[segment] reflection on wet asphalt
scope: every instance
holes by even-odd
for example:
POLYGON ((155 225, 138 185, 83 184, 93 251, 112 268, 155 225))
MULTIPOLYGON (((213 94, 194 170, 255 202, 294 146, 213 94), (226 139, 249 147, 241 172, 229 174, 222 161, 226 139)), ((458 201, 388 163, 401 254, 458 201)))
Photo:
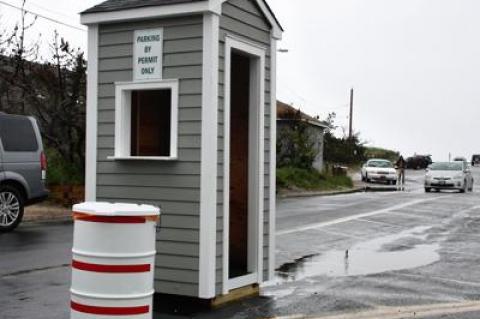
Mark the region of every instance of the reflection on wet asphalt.
POLYGON ((426 231, 430 228, 421 226, 392 235, 377 238, 364 242, 357 243, 345 251, 333 250, 320 255, 312 255, 303 257, 292 263, 286 263, 277 269, 277 282, 288 282, 301 280, 310 277, 321 276, 321 275, 333 277, 366 275, 398 270, 415 268, 428 265, 438 261, 440 257, 438 251, 440 247, 439 243, 428 243, 426 231))

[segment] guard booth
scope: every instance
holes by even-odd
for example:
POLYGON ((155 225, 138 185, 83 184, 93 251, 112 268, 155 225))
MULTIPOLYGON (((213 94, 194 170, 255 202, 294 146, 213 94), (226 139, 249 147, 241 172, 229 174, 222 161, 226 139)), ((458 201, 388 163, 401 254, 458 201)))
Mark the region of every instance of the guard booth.
POLYGON ((282 29, 265 0, 109 0, 82 13, 81 22, 88 27, 87 159, 86 166, 86 200, 151 204, 162 208, 161 228, 157 235, 157 252, 155 276, 155 293, 189 297, 202 300, 217 300, 240 288, 256 286, 274 277, 275 230, 276 52, 276 42, 281 39, 282 29))

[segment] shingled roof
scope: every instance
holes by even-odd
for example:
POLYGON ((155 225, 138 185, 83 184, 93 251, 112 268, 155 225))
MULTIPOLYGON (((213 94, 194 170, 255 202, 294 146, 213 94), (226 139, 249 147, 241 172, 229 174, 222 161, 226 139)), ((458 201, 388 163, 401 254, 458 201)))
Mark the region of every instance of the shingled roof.
MULTIPOLYGON (((208 1, 209 0, 107 0, 99 4, 82 12, 82 14, 97 13, 118 11, 122 10, 138 8, 156 6, 161 6, 178 4, 191 3, 197 2, 208 1)), ((266 0, 262 0, 280 28, 283 32, 283 29, 273 11, 269 5, 266 0)))
POLYGON ((169 5, 186 3, 190 3, 202 1, 207 1, 205 0, 107 0, 97 5, 82 12, 83 13, 92 13, 107 12, 123 10, 143 7, 169 5))

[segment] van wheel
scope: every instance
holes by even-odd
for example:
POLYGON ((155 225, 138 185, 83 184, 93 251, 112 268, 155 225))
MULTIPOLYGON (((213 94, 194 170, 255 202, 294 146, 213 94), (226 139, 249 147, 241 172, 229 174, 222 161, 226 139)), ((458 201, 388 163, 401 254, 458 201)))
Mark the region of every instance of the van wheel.
POLYGON ((14 230, 20 223, 23 217, 24 211, 24 201, 22 197, 20 192, 14 187, 7 185, 3 186, 0 186, 0 232, 8 232, 14 230))

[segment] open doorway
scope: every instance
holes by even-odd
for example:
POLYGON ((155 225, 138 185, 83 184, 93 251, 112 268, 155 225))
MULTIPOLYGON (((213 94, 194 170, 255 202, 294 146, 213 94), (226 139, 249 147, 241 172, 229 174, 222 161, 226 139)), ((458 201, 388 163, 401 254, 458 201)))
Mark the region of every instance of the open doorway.
POLYGON ((264 68, 265 50, 246 43, 228 38, 226 47, 225 98, 225 128, 224 187, 225 191, 224 198, 224 257, 223 261, 224 271, 224 294, 235 288, 247 286, 261 281, 261 270, 263 266, 263 178, 264 128, 264 68))
POLYGON ((249 274, 248 263, 248 250, 249 240, 248 236, 249 214, 248 200, 249 170, 249 120, 250 88, 250 57, 232 51, 231 56, 231 94, 230 117, 230 190, 229 249, 230 253, 229 258, 229 278, 235 278, 249 274))

